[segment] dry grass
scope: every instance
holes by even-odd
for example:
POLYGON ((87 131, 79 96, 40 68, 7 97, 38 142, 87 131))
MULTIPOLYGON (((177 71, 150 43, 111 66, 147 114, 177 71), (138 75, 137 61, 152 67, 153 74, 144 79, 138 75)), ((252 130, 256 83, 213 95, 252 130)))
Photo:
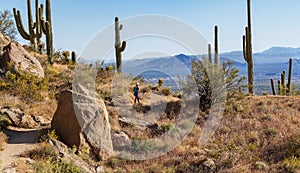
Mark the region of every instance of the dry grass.
MULTIPOLYGON (((218 129, 214 135, 205 146, 199 146, 197 141, 201 130, 201 125, 195 127, 189 137, 173 150, 162 156, 153 159, 142 161, 130 161, 114 158, 104 163, 107 171, 116 172, 123 170, 130 172, 138 171, 147 172, 195 172, 202 171, 203 162, 208 158, 212 158, 215 162, 217 166, 217 172, 231 172, 235 173, 246 172, 261 172, 260 168, 256 164, 257 160, 267 164, 269 172, 287 172, 287 161, 294 164, 300 162, 288 158, 294 157, 300 158, 300 105, 299 107, 300 97, 296 96, 289 97, 277 96, 257 96, 255 97, 242 97, 229 101, 227 107, 226 112, 218 129)), ((119 130, 126 130, 130 135, 129 127, 119 130)), ((146 138, 147 132, 141 133, 146 138)))
POLYGON ((6 135, 6 134, 1 131, 0 132, 0 151, 4 150, 5 145, 8 139, 6 135))

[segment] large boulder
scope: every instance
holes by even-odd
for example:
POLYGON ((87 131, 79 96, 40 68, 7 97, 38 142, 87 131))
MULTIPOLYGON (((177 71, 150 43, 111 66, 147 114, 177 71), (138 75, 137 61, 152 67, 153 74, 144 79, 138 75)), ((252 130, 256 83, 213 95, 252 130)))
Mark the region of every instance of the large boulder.
POLYGON ((75 145, 76 146, 80 146, 81 142, 80 135, 81 131, 82 131, 75 114, 72 97, 72 92, 70 91, 65 91, 60 94, 58 102, 58 106, 55 113, 51 123, 51 128, 55 130, 56 132, 60 137, 62 141, 63 142, 67 145, 71 147, 75 145))
POLYGON ((42 78, 44 78, 44 71, 39 61, 33 56, 26 51, 19 43, 15 42, 10 42, 7 46, 3 48, 4 53, 2 58, 1 59, 0 64, 0 68, 4 69, 5 71, 9 71, 11 70, 17 72, 17 73, 28 72, 42 78))
POLYGON ((110 157, 113 153, 112 141, 110 131, 110 125, 108 119, 108 114, 104 102, 100 100, 96 99, 92 97, 87 93, 77 93, 70 90, 66 90, 61 93, 58 100, 58 106, 51 123, 51 127, 55 130, 60 137, 62 141, 70 147, 75 145, 79 147, 83 146, 85 140, 90 145, 93 152, 100 159, 106 159, 110 157), (84 140, 79 136, 83 136, 85 138, 84 140))

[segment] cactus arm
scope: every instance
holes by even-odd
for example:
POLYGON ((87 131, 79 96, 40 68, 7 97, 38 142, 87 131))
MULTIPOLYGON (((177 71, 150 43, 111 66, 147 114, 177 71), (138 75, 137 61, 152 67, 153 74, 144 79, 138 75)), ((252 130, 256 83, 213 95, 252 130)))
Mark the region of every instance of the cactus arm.
POLYGON ((36 49, 36 45, 34 44, 36 44, 35 39, 36 35, 35 37, 35 33, 34 31, 35 25, 33 21, 32 15, 31 4, 31 0, 27 0, 27 6, 28 20, 28 24, 29 32, 31 47, 32 45, 34 49, 36 49))
POLYGON ((46 24, 44 23, 46 23, 44 19, 42 17, 40 21, 41 23, 41 28, 43 33, 46 33, 46 24))
POLYGON ((36 9, 36 21, 35 25, 36 33, 37 44, 40 45, 41 43, 42 32, 41 29, 42 31, 41 27, 41 23, 40 19, 41 20, 40 16, 41 16, 43 11, 40 10, 39 4, 38 0, 35 1, 36 9))
POLYGON ((17 28, 18 31, 22 37, 26 40, 30 40, 30 38, 29 34, 25 31, 23 23, 21 18, 20 11, 15 9, 14 7, 13 10, 15 21, 17 28))
POLYGON ((243 53, 244 59, 247 63, 248 61, 247 56, 246 43, 246 37, 247 36, 243 35, 243 53))
POLYGON ((126 41, 124 41, 123 40, 122 45, 120 49, 121 53, 122 52, 125 50, 126 46, 126 41))
POLYGON ((51 11, 50 0, 46 0, 46 20, 51 24, 52 24, 51 13, 51 11))

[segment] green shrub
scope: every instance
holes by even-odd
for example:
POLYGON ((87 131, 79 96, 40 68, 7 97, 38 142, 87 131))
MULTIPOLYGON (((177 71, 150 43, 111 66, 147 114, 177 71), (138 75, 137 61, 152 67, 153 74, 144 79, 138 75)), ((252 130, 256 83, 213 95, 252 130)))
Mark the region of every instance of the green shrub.
POLYGON ((161 127, 164 133, 165 132, 166 132, 170 130, 174 127, 174 124, 162 124, 161 127))
POLYGON ((10 93, 11 94, 20 96, 25 100, 29 102, 37 101, 41 101, 44 97, 43 92, 48 90, 48 80, 45 78, 40 78, 28 72, 23 72, 19 74, 10 72, 6 73, 6 74, 4 79, 6 84, 5 90, 9 91, 10 93))
POLYGON ((158 81, 158 87, 162 87, 164 83, 164 79, 160 78, 158 81))
POLYGON ((42 144, 41 147, 33 149, 34 150, 30 150, 24 153, 24 156, 27 157, 28 157, 34 160, 42 160, 46 161, 47 160, 52 159, 54 160, 58 158, 58 153, 54 150, 50 144, 42 144))
POLYGON ((300 159, 293 156, 291 157, 290 157, 284 160, 284 167, 286 170, 286 171, 291 173, 295 172, 295 171, 300 169, 300 159))
POLYGON ((7 116, 4 116, 0 114, 0 129, 6 129, 10 124, 11 126, 11 122, 7 116))
POLYGON ((49 140, 53 139, 51 140, 58 140, 58 137, 55 131, 56 130, 41 129, 43 130, 39 131, 40 135, 40 140, 41 142, 49 140))
POLYGON ((65 160, 58 157, 58 153, 50 144, 44 143, 41 147, 28 151, 23 154, 24 157, 28 157, 36 161, 34 165, 33 164, 35 172, 40 173, 62 173, 60 172, 67 173, 83 173, 79 167, 75 166, 72 160, 70 161, 65 160))
POLYGON ((165 87, 161 89, 161 92, 166 96, 168 96, 172 94, 171 89, 170 87, 165 87))
POLYGON ((38 161, 34 166, 36 172, 39 173, 84 173, 79 167, 75 166, 73 162, 72 161, 70 162, 67 161, 62 159, 56 160, 49 159, 45 161, 38 161))
POLYGON ((184 90, 191 91, 197 88, 198 94, 200 98, 200 104, 199 106, 202 111, 207 111, 210 107, 213 102, 212 97, 213 92, 215 92, 214 94, 219 96, 227 91, 227 99, 230 99, 234 94, 239 91, 241 84, 245 77, 239 77, 239 71, 232 66, 232 62, 224 62, 218 66, 212 64, 208 61, 206 57, 204 57, 200 60, 193 60, 191 74, 187 77, 186 81, 181 81, 183 86, 184 90))

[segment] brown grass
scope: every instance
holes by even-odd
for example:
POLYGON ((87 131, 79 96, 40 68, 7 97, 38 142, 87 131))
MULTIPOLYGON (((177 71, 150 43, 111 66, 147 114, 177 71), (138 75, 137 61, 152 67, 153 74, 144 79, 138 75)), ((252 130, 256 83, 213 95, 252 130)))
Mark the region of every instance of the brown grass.
MULTIPOLYGON (((287 97, 279 96, 257 96, 253 97, 243 97, 229 101, 226 112, 218 129, 213 136, 205 146, 199 146, 197 141, 201 130, 201 126, 197 126, 192 132, 189 137, 173 150, 162 156, 153 159, 142 161, 129 161, 116 158, 113 158, 108 161, 104 162, 106 169, 114 172, 118 172, 118 170, 150 172, 161 172, 165 171, 176 172, 195 172, 202 171, 202 165, 206 158, 212 158, 215 162, 217 166, 217 172, 231 172, 235 173, 246 172, 261 172, 255 164, 258 161, 266 163, 270 172, 285 172, 284 160, 292 156, 300 157, 300 104, 300 97, 296 96, 287 97), (207 149, 210 152, 202 152, 207 149)), ((123 129, 130 133, 129 126, 123 129)), ((148 133, 143 133, 144 137, 148 133)))
POLYGON ((6 134, 1 131, 0 132, 0 151, 4 150, 5 145, 8 139, 6 135, 6 134))

